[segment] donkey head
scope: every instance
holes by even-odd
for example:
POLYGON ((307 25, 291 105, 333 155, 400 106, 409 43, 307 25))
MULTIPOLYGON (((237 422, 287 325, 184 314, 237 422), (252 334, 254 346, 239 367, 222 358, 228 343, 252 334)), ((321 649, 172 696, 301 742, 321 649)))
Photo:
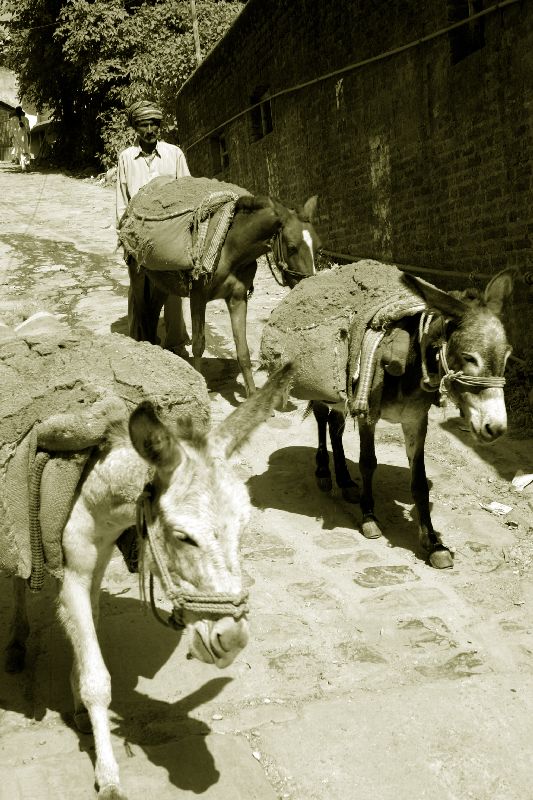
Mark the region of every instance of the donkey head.
POLYGON ((461 372, 468 379, 462 383, 460 376, 449 382, 449 393, 452 400, 457 404, 470 427, 471 433, 477 441, 486 443, 494 441, 507 430, 507 417, 502 382, 505 368, 511 349, 500 317, 506 300, 511 296, 516 269, 506 269, 492 278, 482 293, 472 290, 451 294, 440 290, 420 279, 409 275, 409 281, 415 284, 430 307, 441 312, 448 321, 446 327, 448 366, 453 373, 461 372))
POLYGON ((292 374, 292 367, 288 365, 272 375, 266 385, 238 408, 213 432, 206 436, 198 432, 188 420, 174 430, 160 421, 150 403, 143 403, 132 413, 129 426, 132 443, 137 451, 155 470, 152 486, 150 547, 145 546, 146 567, 162 578, 164 587, 170 581, 178 595, 191 597, 194 601, 183 609, 182 620, 191 631, 190 654, 202 661, 224 667, 230 664, 248 641, 248 624, 243 606, 237 602, 235 615, 227 610, 235 598, 242 598, 242 583, 239 555, 239 541, 251 511, 247 489, 242 479, 235 474, 229 461, 230 456, 270 414, 287 392, 292 374), (217 598, 226 598, 224 602, 217 609, 217 598))
POLYGON ((315 263, 316 255, 321 246, 320 240, 312 223, 316 211, 317 201, 316 195, 308 199, 302 207, 295 210, 286 208, 276 201, 273 201, 275 210, 281 222, 281 226, 275 252, 276 261, 280 264, 286 284, 291 288, 303 278, 316 273, 316 267, 315 263))

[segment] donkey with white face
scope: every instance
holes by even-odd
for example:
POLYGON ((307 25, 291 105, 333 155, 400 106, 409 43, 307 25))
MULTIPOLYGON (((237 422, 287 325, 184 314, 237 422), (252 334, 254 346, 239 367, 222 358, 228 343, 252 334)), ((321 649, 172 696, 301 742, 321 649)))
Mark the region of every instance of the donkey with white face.
MULTIPOLYGON (((238 408, 208 436, 196 431, 188 420, 174 430, 160 421, 150 403, 143 403, 130 415, 129 438, 126 429, 112 431, 107 446, 90 467, 63 534, 64 576, 59 597, 59 615, 74 649, 74 662, 71 678, 77 726, 83 731, 93 730, 96 754, 96 777, 100 799, 117 800, 124 798, 120 785, 118 766, 112 750, 108 712, 111 696, 111 682, 101 654, 96 632, 100 586, 115 543, 124 530, 136 524, 144 534, 141 565, 159 578, 175 609, 171 617, 190 630, 190 656, 222 668, 230 664, 246 644, 248 637, 246 596, 243 592, 239 559, 239 540, 252 508, 244 482, 233 471, 228 458, 272 412, 288 392, 293 368, 289 365, 273 375, 262 389, 238 408)), ((6 668, 13 672, 23 669, 28 628, 23 580, 15 579, 15 610, 11 640, 7 649, 6 668)))

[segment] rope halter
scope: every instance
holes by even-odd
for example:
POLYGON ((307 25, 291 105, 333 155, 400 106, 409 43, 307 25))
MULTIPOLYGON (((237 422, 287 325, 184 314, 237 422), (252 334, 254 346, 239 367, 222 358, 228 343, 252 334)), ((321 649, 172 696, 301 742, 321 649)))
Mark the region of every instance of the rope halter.
POLYGON ((291 270, 289 266, 283 257, 282 227, 271 237, 270 244, 271 251, 266 254, 267 261, 271 272, 278 285, 283 286, 287 286, 287 275, 293 278, 298 282, 306 277, 303 273, 291 270), (282 276, 280 281, 274 270, 272 260, 282 276))
POLYGON ((421 315, 419 323, 419 341, 422 359, 422 375, 421 386, 425 391, 432 392, 438 390, 442 397, 449 397, 453 400, 453 386, 460 391, 467 392, 481 391, 488 388, 503 388, 507 382, 504 376, 476 376, 466 375, 462 370, 454 371, 449 366, 447 358, 447 342, 444 335, 444 331, 447 320, 442 318, 442 332, 440 338, 435 343, 429 342, 429 328, 431 323, 436 315, 424 310, 421 315), (427 349, 431 343, 437 348, 438 375, 430 375, 427 366, 427 349))
POLYGON ((165 558, 156 534, 156 525, 152 512, 152 505, 154 493, 152 484, 148 483, 137 499, 136 510, 136 526, 138 536, 147 540, 154 560, 158 568, 161 582, 166 595, 172 603, 173 609, 167 620, 162 618, 157 611, 154 596, 154 576, 150 571, 150 604, 155 618, 161 623, 176 630, 185 628, 184 613, 189 613, 201 619, 208 617, 212 619, 220 619, 228 616, 238 620, 248 613, 248 592, 243 592, 238 595, 218 592, 204 593, 186 591, 175 583, 168 569, 165 558))

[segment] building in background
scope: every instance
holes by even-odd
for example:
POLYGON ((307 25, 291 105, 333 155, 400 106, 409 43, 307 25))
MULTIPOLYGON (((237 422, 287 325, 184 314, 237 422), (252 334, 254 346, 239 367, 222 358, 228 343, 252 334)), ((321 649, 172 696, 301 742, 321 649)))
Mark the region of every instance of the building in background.
MULTIPOLYGON (((290 202, 302 202, 315 192, 319 197, 317 224, 326 250, 352 257, 368 257, 433 271, 427 277, 445 284, 448 273, 461 289, 474 277, 491 275, 508 265, 532 271, 533 257, 533 3, 510 0, 496 4, 488 0, 373 0, 321 2, 314 0, 250 0, 227 33, 180 90, 176 105, 180 136, 192 173, 219 177, 290 202)), ((522 293, 520 319, 532 314, 531 288, 522 293)))

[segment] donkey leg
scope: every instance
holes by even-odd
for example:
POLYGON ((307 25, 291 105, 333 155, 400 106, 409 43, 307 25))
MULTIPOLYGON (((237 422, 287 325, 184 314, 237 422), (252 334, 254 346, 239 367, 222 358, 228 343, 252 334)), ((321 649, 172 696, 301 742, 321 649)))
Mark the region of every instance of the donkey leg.
POLYGON ((402 420, 402 427, 411 473, 411 491, 418 516, 420 544, 427 553, 430 564, 436 568, 448 568, 453 567, 453 557, 451 553, 441 542, 438 534, 434 531, 430 515, 429 488, 425 469, 424 448, 427 429, 427 410, 418 415, 414 415, 406 420, 402 420))
POLYGON ((193 365, 196 370, 201 373, 202 357, 205 347, 205 319, 207 299, 205 292, 200 288, 193 286, 190 296, 190 300, 192 347, 193 365))
POLYGON ((13 577, 13 584, 14 607, 11 625, 11 636, 5 650, 5 671, 9 673, 18 673, 24 670, 26 650, 26 643, 29 633, 29 626, 27 614, 26 597, 26 581, 18 577, 13 577))
MULTIPOLYGON (((99 609, 101 585, 102 579, 113 552, 113 544, 103 548, 98 552, 97 561, 92 578, 90 594, 92 613, 95 630, 98 630, 99 609)), ((92 727, 88 711, 81 698, 80 687, 80 678, 76 661, 74 661, 71 672, 70 680, 74 703, 74 719, 76 726, 81 733, 92 733, 92 727)))
POLYGON ((246 393, 247 397, 251 396, 256 390, 252 372, 250 354, 246 336, 247 306, 247 300, 246 295, 241 296, 240 293, 231 295, 226 301, 230 316, 232 328, 236 349, 237 360, 244 380, 246 393))
POLYGON ((346 461, 342 440, 345 427, 345 422, 346 418, 344 412, 331 408, 328 421, 330 437, 334 462, 336 481, 337 485, 341 490, 343 499, 348 502, 353 503, 359 503, 360 499, 360 494, 358 486, 351 478, 346 461))
POLYGON ((360 450, 359 465, 362 481, 362 492, 360 503, 362 514, 362 534, 369 539, 379 538, 382 534, 374 513, 374 502, 372 488, 373 477, 377 464, 375 449, 375 425, 359 419, 360 450))
POLYGON ((329 464, 329 458, 327 446, 327 423, 330 410, 328 405, 319 401, 312 401, 311 403, 314 416, 317 423, 318 435, 318 447, 315 458, 316 464, 315 476, 317 485, 320 490, 324 492, 330 492, 332 489, 332 482, 329 464))
POLYGON ((102 565, 110 549, 107 544, 102 545, 104 534, 97 538, 93 518, 82 503, 76 503, 63 535, 63 546, 65 558, 64 578, 59 598, 59 615, 73 647, 75 664, 74 671, 78 695, 76 702, 86 708, 91 722, 94 737, 96 756, 95 774, 99 789, 99 798, 110 800, 119 800, 124 797, 120 789, 118 766, 112 750, 108 712, 111 696, 110 677, 103 660, 97 637, 92 609, 91 594, 102 565))

